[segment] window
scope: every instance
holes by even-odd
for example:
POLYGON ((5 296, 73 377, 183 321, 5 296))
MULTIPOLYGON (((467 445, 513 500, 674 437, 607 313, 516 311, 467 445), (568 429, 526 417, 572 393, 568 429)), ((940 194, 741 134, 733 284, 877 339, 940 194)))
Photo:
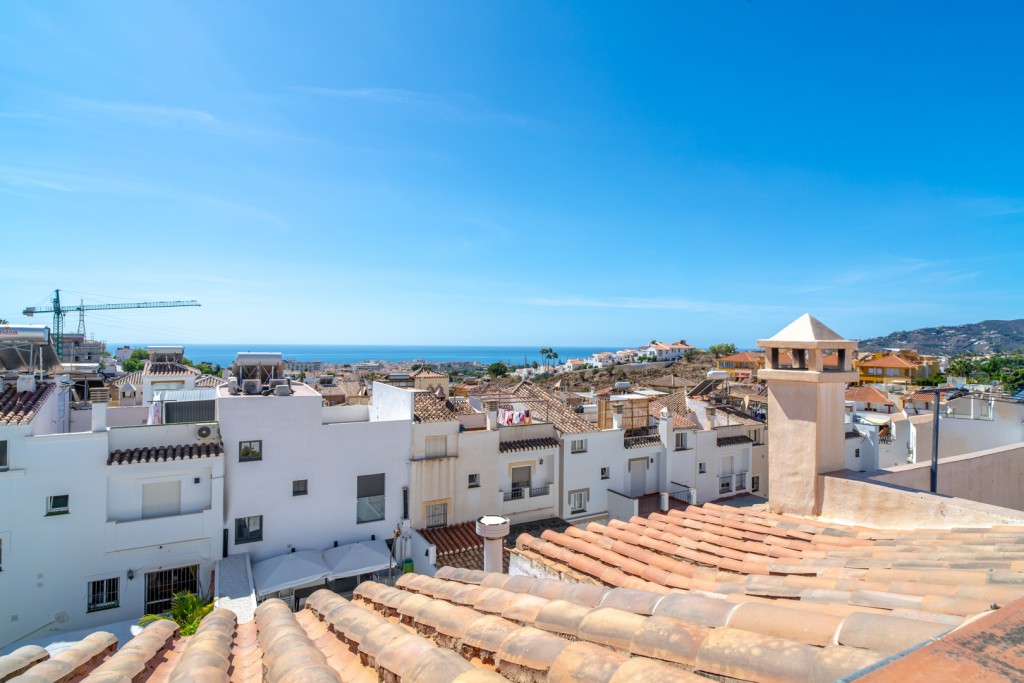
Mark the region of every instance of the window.
POLYGON ((601 480, 605 480, 610 478, 610 467, 601 467, 600 470, 601 480))
POLYGON ((707 471, 706 463, 704 462, 700 462, 698 466, 698 473, 701 474, 705 474, 707 471))
POLYGON ((571 440, 571 453, 582 453, 587 451, 587 439, 582 439, 578 440, 571 440))
POLYGON ((0 471, 4 471, 8 469, 9 465, 8 454, 8 442, 5 440, 0 440, 0 471))
POLYGON ((119 606, 119 578, 116 577, 89 582, 88 587, 88 597, 87 612, 91 612, 115 608, 119 606))
POLYGON ((402 519, 409 520, 409 490, 407 486, 402 487, 402 519))
POLYGON ((589 489, 579 489, 581 490, 570 491, 568 497, 570 510, 570 514, 577 514, 586 512, 586 505, 589 494, 589 489))
POLYGON ((302 496, 308 494, 308 480, 305 479, 301 480, 293 480, 293 496, 302 496))
POLYGON ((861 449, 857 448, 855 450, 855 458, 860 458, 860 450, 861 449))
POLYGON ((759 491, 759 475, 751 476, 751 492, 755 492, 759 491))
POLYGON ((686 450, 686 436, 687 436, 685 432, 680 432, 675 434, 675 450, 686 450))
POLYGON ((385 474, 366 475, 357 477, 357 523, 364 523, 383 520, 385 516, 385 474))
POLYGON ((480 477, 479 473, 474 474, 468 474, 468 488, 478 488, 480 485, 479 477, 480 477))
POLYGON ((4 570, 3 569, 3 539, 0 539, 0 571, 4 570))
POLYGON ((198 595, 199 591, 198 573, 199 569, 198 564, 171 569, 148 573, 145 576, 145 589, 146 601, 145 614, 160 614, 170 610, 172 597, 175 592, 186 591, 198 595))
POLYGON ((69 495, 67 494, 50 496, 47 501, 47 510, 46 515, 49 516, 54 515, 69 514, 69 495))
POLYGON ((882 368, 877 368, 871 367, 867 369, 867 374, 870 375, 882 375, 882 368))
POLYGON ((759 437, 759 430, 755 429, 747 430, 747 436, 751 439, 754 444, 760 444, 759 437))
POLYGON ((262 529, 263 515, 257 515, 248 517, 236 518, 235 523, 235 541, 236 545, 246 543, 262 541, 262 529))
POLYGON ((443 435, 438 436, 427 436, 425 442, 425 453, 426 457, 443 457, 447 455, 447 438, 443 435))
POLYGON ((441 503, 428 503, 426 506, 426 528, 432 528, 443 527, 447 525, 447 517, 448 505, 446 501, 441 503))
POLYGON ((262 459, 262 440, 256 440, 254 441, 243 441, 239 442, 239 462, 257 461, 262 459))

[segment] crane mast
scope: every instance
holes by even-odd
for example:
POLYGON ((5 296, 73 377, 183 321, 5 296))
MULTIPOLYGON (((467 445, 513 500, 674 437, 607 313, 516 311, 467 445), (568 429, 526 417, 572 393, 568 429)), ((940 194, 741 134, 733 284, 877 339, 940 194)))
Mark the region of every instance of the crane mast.
POLYGON ((63 359, 63 344, 65 320, 66 314, 70 312, 79 312, 79 330, 84 336, 84 311, 136 309, 183 307, 201 306, 196 300, 165 301, 104 304, 95 304, 85 305, 82 301, 79 305, 63 306, 60 299, 60 290, 56 289, 54 293, 51 307, 42 308, 34 307, 25 307, 23 315, 31 317, 38 313, 53 313, 53 322, 51 332, 54 347, 57 357, 63 359))

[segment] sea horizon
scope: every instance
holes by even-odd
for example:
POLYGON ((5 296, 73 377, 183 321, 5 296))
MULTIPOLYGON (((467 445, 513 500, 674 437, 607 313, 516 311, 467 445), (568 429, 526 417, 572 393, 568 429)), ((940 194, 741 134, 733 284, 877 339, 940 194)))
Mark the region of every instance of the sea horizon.
MULTIPOLYGON (((513 365, 525 365, 536 361, 540 366, 545 363, 538 346, 440 345, 340 345, 318 344, 185 344, 165 344, 184 347, 186 358, 195 363, 206 362, 224 367, 231 364, 239 352, 281 352, 284 360, 308 361, 321 361, 326 364, 349 364, 367 361, 407 362, 422 361, 433 363, 476 361, 486 365, 498 361, 513 365)), ((557 363, 571 358, 584 358, 601 351, 613 351, 623 347, 595 346, 551 346, 558 355, 557 363)), ((161 345, 157 343, 121 343, 106 345, 112 355, 116 349, 126 345, 136 348, 161 345)))

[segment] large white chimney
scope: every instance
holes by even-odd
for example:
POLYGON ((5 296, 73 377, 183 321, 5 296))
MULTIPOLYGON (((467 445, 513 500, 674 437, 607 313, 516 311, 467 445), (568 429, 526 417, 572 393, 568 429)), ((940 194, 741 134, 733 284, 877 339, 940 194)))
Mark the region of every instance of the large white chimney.
POLYGON ((476 523, 476 531, 484 540, 484 571, 489 572, 503 573, 503 539, 509 534, 510 523, 507 518, 495 515, 486 515, 479 518, 476 523))
POLYGON ((107 402, 95 401, 91 405, 91 419, 93 432, 101 432, 108 430, 107 421, 107 402))

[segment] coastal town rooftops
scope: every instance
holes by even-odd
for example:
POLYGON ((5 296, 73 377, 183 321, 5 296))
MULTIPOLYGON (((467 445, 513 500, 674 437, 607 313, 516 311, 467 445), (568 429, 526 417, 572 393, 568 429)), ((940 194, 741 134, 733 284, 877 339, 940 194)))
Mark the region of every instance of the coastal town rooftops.
POLYGON ((442 398, 433 392, 429 391, 416 391, 413 398, 414 406, 414 421, 421 423, 458 421, 460 415, 469 415, 476 414, 476 410, 467 401, 448 398, 442 398))
POLYGON ((0 393, 0 426, 21 426, 30 424, 39 410, 54 391, 56 386, 52 383, 40 383, 31 391, 23 391, 19 392, 15 386, 9 386, 0 393))
MULTIPOLYGON (((682 414, 672 410, 673 429, 701 429, 700 425, 688 419, 682 414)), ((660 419, 661 415, 661 411, 668 406, 656 400, 652 400, 649 405, 649 412, 650 416, 656 419, 660 419)))
POLYGON ((449 375, 435 371, 427 367, 423 366, 409 373, 408 376, 412 378, 447 379, 449 375))
POLYGON ((522 381, 507 394, 510 400, 524 399, 529 408, 534 419, 553 423, 558 432, 572 434, 599 431, 596 425, 589 422, 581 416, 577 414, 554 396, 528 381, 522 381))
POLYGON ((761 359, 761 354, 750 351, 743 351, 723 356, 717 359, 719 363, 725 362, 757 364, 761 359))

